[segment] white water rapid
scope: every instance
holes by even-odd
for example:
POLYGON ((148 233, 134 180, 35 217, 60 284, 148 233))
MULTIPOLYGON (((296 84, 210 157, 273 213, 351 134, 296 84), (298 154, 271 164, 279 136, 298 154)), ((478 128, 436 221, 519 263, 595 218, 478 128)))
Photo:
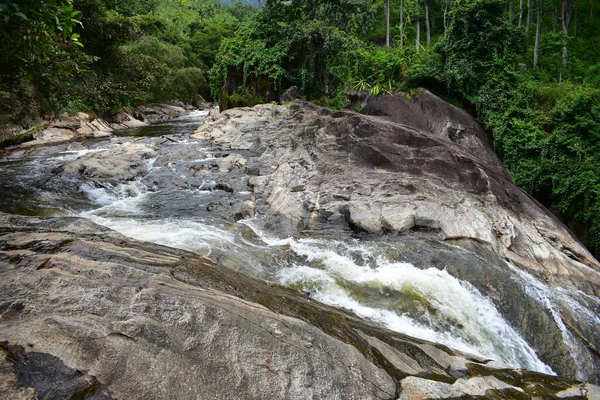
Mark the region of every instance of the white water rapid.
MULTIPOLYGON (((143 208, 154 194, 137 181, 111 189, 82 188, 102 206, 81 215, 136 239, 153 242, 192 251, 210 257, 215 253, 241 255, 233 261, 248 260, 244 255, 252 255, 254 275, 271 278, 286 286, 294 287, 323 303, 347 309, 360 316, 399 332, 415 337, 444 344, 462 351, 502 362, 508 365, 553 374, 552 370, 539 359, 534 351, 500 314, 491 301, 468 283, 454 278, 446 271, 433 268, 420 269, 410 264, 388 260, 378 245, 357 240, 345 241, 303 238, 296 240, 292 238, 280 239, 272 238, 260 230, 252 219, 240 222, 251 228, 261 240, 249 242, 232 230, 223 229, 189 215, 185 218, 148 218, 143 208), (280 258, 256 257, 256 254, 281 254, 280 258)), ((206 191, 190 191, 185 195, 198 198, 208 195, 206 191)))

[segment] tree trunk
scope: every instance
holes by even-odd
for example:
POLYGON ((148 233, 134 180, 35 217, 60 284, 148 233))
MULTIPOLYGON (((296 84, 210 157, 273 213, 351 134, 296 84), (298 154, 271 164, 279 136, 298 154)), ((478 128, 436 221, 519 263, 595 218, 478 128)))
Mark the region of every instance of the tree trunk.
POLYGON ((386 46, 390 47, 390 4, 389 0, 386 0, 386 46))
POLYGON ((532 0, 527 0, 527 12, 526 31, 528 35, 529 33, 530 27, 532 19, 532 13, 533 9, 532 4, 532 0))
POLYGON ((523 0, 520 0, 519 7, 519 12, 518 27, 520 27, 522 26, 523 8, 523 0))
POLYGON ((444 37, 446 37, 447 36, 448 20, 447 16, 448 12, 448 4, 449 0, 444 0, 443 20, 444 30, 444 37))
POLYGON ((427 47, 431 46, 430 45, 431 39, 430 28, 429 7, 429 1, 431 0, 424 0, 425 11, 425 15, 426 33, 427 47))
POLYGON ((556 2, 553 1, 552 6, 553 4, 553 33, 556 33, 557 27, 557 9, 556 2))
POLYGON ((512 22, 514 18, 514 5, 513 0, 509 0, 509 17, 512 24, 512 22))
POLYGON ((561 68, 566 69, 568 65, 568 29, 572 13, 571 5, 569 0, 563 0, 562 3, 562 15, 561 13, 562 18, 561 25, 564 36, 562 40, 563 47, 561 68))
POLYGON ((535 42, 534 51, 533 68, 537 68, 539 60, 540 42, 541 31, 542 23, 542 0, 538 0, 537 21, 535 42))
POLYGON ((403 48, 404 46, 404 0, 400 0, 400 47, 403 48))
POLYGON ((416 23, 416 51, 419 52, 420 50, 421 45, 420 44, 420 18, 417 18, 416 23))

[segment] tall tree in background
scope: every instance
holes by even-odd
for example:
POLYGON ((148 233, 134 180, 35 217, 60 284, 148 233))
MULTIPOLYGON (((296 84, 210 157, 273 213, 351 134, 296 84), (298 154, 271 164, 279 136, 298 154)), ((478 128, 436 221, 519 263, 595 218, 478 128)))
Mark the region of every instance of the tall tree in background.
POLYGON ((400 48, 404 48, 404 0, 400 0, 400 48))
POLYGON ((533 9, 532 4, 532 0, 527 0, 527 11, 526 30, 527 34, 529 34, 530 27, 532 19, 532 13, 533 9))
POLYGON ((425 17, 426 31, 426 39, 427 47, 429 47, 431 43, 431 31, 429 13, 430 0, 423 0, 424 2, 425 17))
POLYGON ((518 27, 520 27, 522 26, 523 8, 523 0, 520 0, 519 5, 519 12, 518 27))
POLYGON ((536 33, 535 40, 534 49, 533 68, 537 68, 539 60, 540 45, 540 41, 542 24, 542 0, 537 0, 537 12, 536 33))
POLYGON ((415 24, 416 34, 415 42, 416 50, 418 53, 420 50, 421 45, 420 42, 420 17, 417 17, 416 20, 415 24))
POLYGON ((572 14, 572 9, 571 5, 570 0, 562 0, 561 25, 563 34, 562 45, 563 46, 561 68, 566 71, 568 64, 568 42, 569 26, 572 14))
POLYGON ((444 36, 445 38, 447 34, 448 24, 448 14, 450 2, 450 0, 444 0, 443 16, 444 36))
POLYGON ((390 47, 390 0, 386 0, 386 46, 390 47))

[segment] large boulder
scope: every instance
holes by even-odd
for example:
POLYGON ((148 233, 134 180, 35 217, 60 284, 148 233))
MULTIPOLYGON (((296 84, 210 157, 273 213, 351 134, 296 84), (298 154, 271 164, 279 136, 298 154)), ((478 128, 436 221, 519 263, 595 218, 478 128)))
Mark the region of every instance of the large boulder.
MULTIPOLYGON (((600 322, 591 316, 600 310, 600 265, 580 242, 546 209, 511 182, 507 173, 489 145, 484 131, 471 116, 426 91, 421 91, 412 102, 401 96, 385 97, 367 106, 363 115, 348 111, 333 111, 298 101, 289 106, 266 105, 228 110, 220 114, 209 116, 192 137, 210 142, 232 154, 246 154, 245 172, 253 195, 246 204, 245 215, 261 217, 263 229, 283 237, 333 229, 351 230, 358 234, 379 235, 400 235, 414 231, 425 231, 449 244, 475 251, 479 259, 465 265, 449 257, 431 265, 421 262, 422 267, 448 268, 456 276, 470 282, 483 293, 491 293, 495 305, 535 348, 542 359, 561 375, 597 380, 596 372, 600 364, 600 322), (573 293, 588 309, 584 311, 566 301, 546 299, 541 290, 518 286, 516 276, 573 293)), ((231 176, 222 173, 212 176, 219 186, 239 179, 239 171, 231 176)))
MULTIPOLYGON (((507 367, 499 363, 450 350, 446 347, 411 338, 368 323, 348 313, 305 298, 294 291, 231 271, 192 253, 132 240, 86 220, 75 218, 34 218, 0 214, 0 397, 14 399, 61 398, 104 399, 254 399, 277 398, 300 399, 360 399, 557 398, 578 393, 580 383, 507 367)), ((599 388, 589 384, 584 388, 595 395, 599 388)))
POLYGON ((129 181, 142 176, 147 172, 149 164, 149 159, 153 157, 156 153, 154 148, 150 145, 144 143, 126 142, 115 145, 111 148, 88 153, 76 159, 61 166, 57 172, 68 175, 71 174, 81 175, 91 178, 113 181, 113 183, 129 181))

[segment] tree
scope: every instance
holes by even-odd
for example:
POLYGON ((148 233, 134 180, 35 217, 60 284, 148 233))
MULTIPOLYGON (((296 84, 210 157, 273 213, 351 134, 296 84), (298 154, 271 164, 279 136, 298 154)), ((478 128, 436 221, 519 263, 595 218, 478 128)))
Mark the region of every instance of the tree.
POLYGON ((386 14, 386 46, 390 47, 390 1, 386 0, 386 8, 385 6, 386 14))
POLYGON ((431 43, 431 31, 429 13, 430 0, 423 0, 424 2, 425 17, 426 31, 426 39, 427 47, 429 47, 431 43))
POLYGON ((356 58, 354 53, 360 46, 359 41, 352 35, 361 35, 372 20, 372 9, 370 0, 339 0, 328 2, 313 0, 301 0, 293 2, 278 0, 268 0, 261 14, 254 20, 240 29, 233 38, 223 41, 216 63, 211 72, 213 94, 221 99, 221 106, 225 108, 238 105, 247 105, 276 98, 281 89, 294 85, 298 86, 302 94, 311 99, 317 99, 325 103, 339 107, 344 105, 344 88, 350 81, 356 58))
POLYGON ((536 34, 534 47, 533 67, 536 68, 538 67, 540 47, 540 43, 542 24, 542 0, 537 0, 537 11, 536 34))
POLYGON ((0 115, 0 125, 30 120, 36 117, 53 112, 56 108, 56 103, 62 101, 65 86, 78 71, 80 65, 75 61, 79 55, 79 34, 75 31, 80 28, 79 11, 74 10, 72 0, 47 0, 42 8, 37 0, 21 0, 0 3, 0 32, 2 39, 0 43, 0 115))
POLYGON ((447 34, 448 24, 448 14, 451 5, 450 0, 444 0, 443 16, 444 36, 445 38, 447 34))
POLYGON ((522 26, 523 8, 523 0, 520 0, 519 3, 519 12, 518 27, 520 27, 522 26))
POLYGON ((417 16, 415 24, 416 24, 415 28, 416 32, 416 36, 415 41, 416 51, 419 52, 421 47, 420 38, 421 29, 420 26, 420 18, 421 17, 417 16))
POLYGON ((568 43, 569 25, 571 20, 572 12, 573 11, 571 5, 570 0, 562 0, 561 25, 563 36, 562 42, 563 46, 561 68, 566 71, 568 64, 568 43))
POLYGON ((450 22, 447 35, 436 48, 441 57, 441 64, 436 77, 446 85, 448 89, 474 105, 482 115, 495 112, 506 104, 516 86, 516 75, 521 54, 525 51, 523 33, 511 23, 505 7, 505 2, 501 0, 475 0, 466 2, 456 2, 450 14, 450 22))
POLYGON ((400 0, 400 26, 399 24, 400 30, 400 48, 404 48, 404 0, 400 0))
POLYGON ((529 34, 530 26, 531 25, 533 9, 532 0, 527 0, 527 11, 526 30, 527 34, 529 34))

